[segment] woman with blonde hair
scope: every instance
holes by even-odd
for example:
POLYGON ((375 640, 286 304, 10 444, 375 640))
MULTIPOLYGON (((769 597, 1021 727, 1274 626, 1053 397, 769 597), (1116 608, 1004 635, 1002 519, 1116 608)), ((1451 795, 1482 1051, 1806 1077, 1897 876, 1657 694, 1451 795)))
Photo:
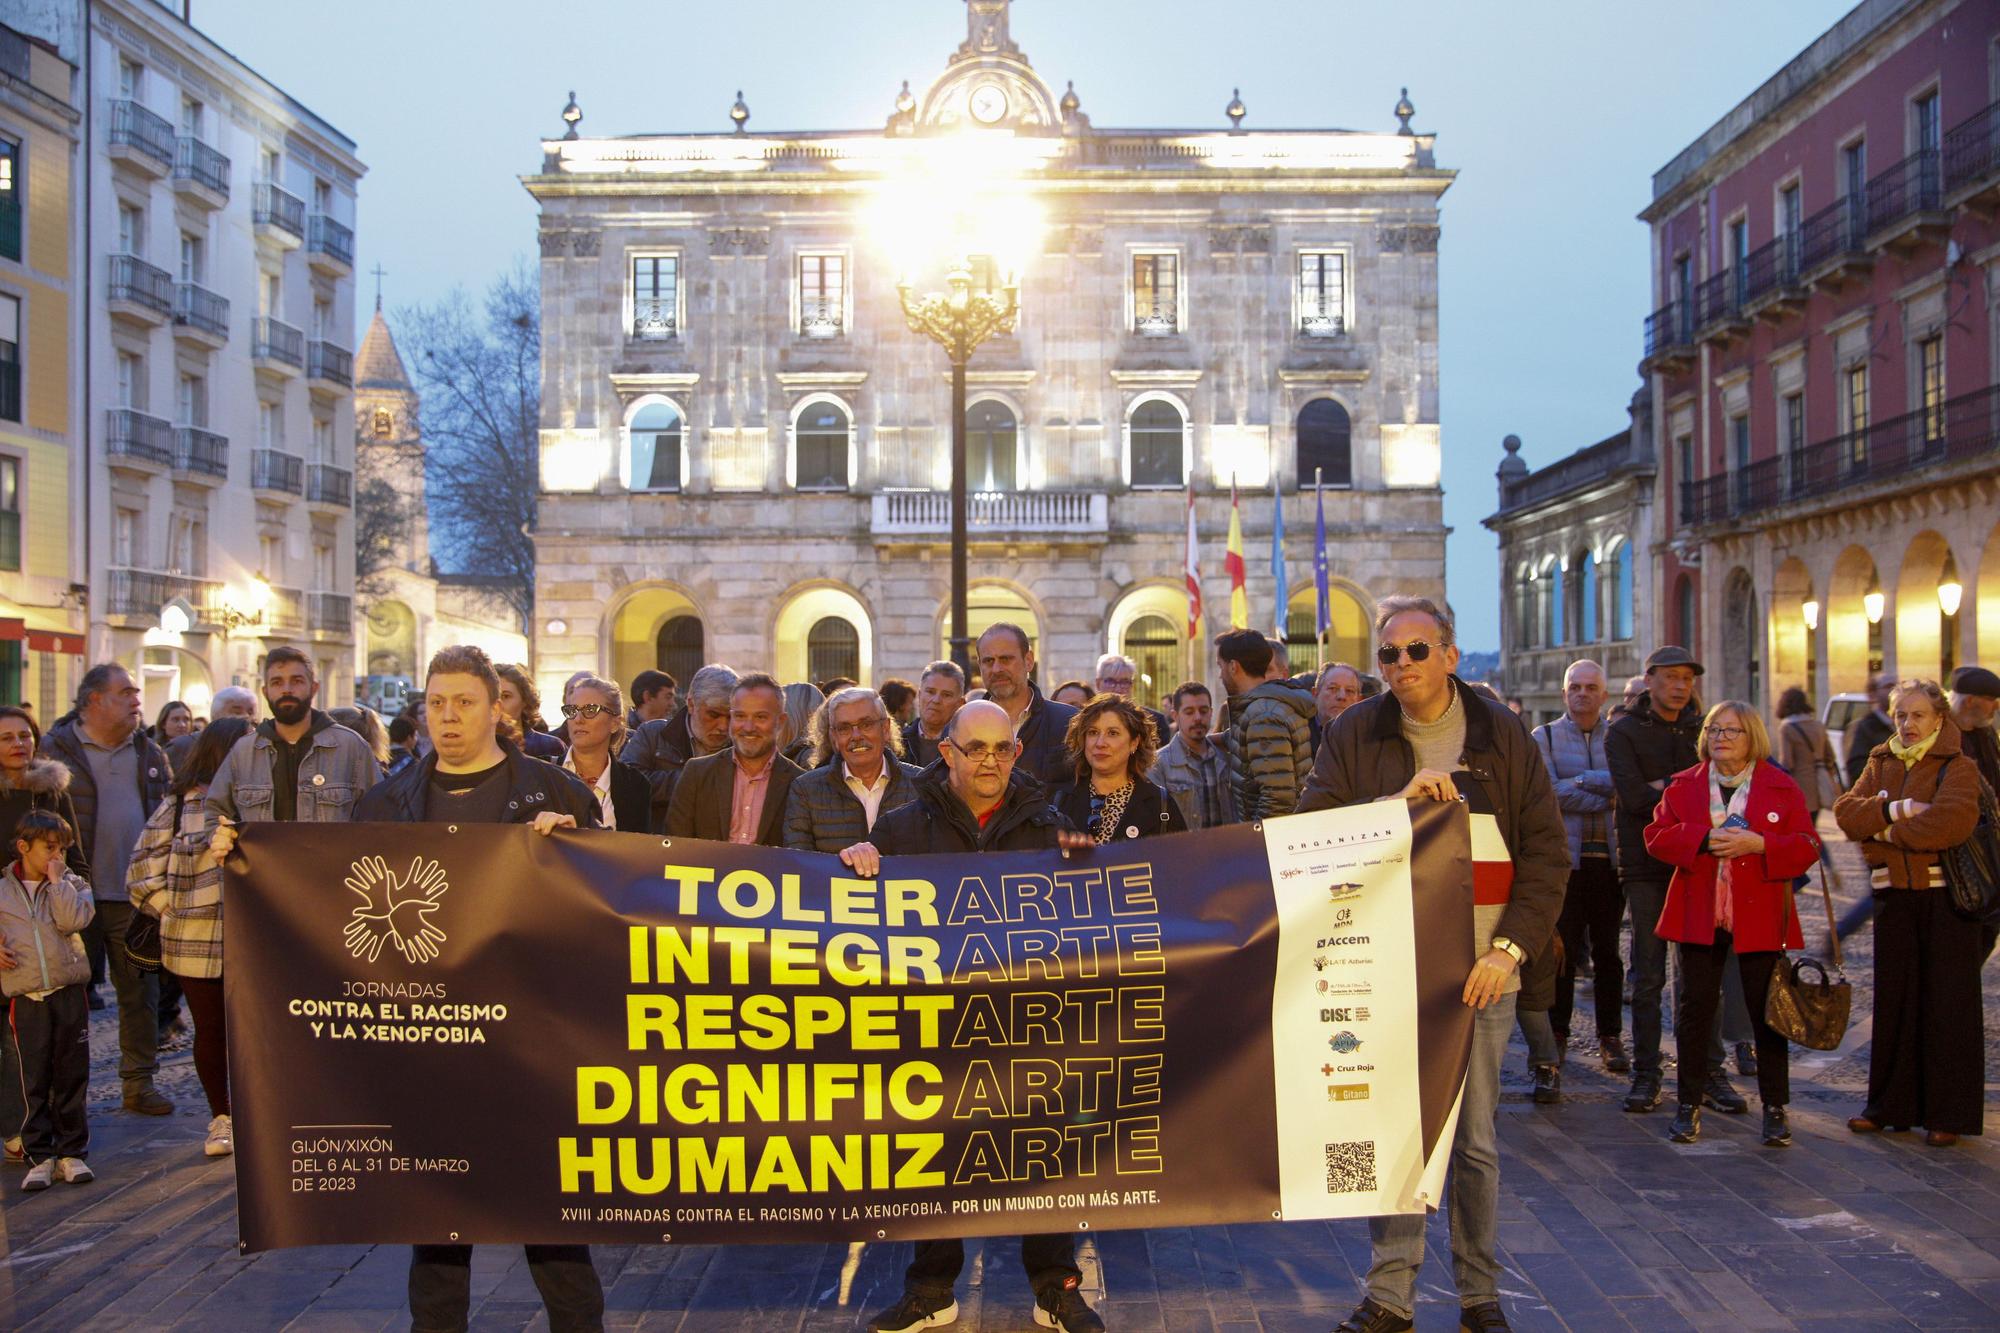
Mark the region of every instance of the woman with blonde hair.
POLYGON ((1946 896, 1940 853, 1970 838, 1978 822, 1981 778, 1973 760, 1961 752, 1961 736, 1937 682, 1911 679, 1895 684, 1889 697, 1893 735, 1870 752, 1857 782, 1833 806, 1841 831, 1860 845, 1876 900, 1874 1019, 1867 1098, 1863 1111, 1846 1122, 1856 1134, 1923 1125, 1930 1146, 1951 1146, 1962 1135, 1983 1132, 1984 1050, 1981 976, 1983 948, 1979 923, 1959 917, 1946 896))
POLYGON ((810 683, 799 682, 783 686, 784 715, 779 724, 778 749, 780 753, 803 769, 810 769, 827 760, 831 752, 820 754, 815 740, 814 729, 826 697, 818 687, 810 683))
POLYGON ((1188 830, 1185 819, 1170 793, 1148 779, 1156 751, 1156 735, 1147 712, 1132 700, 1103 692, 1090 698, 1069 721, 1064 741, 1074 778, 1052 790, 1049 804, 1066 815, 1075 828, 1094 837, 1098 843, 1188 830))
POLYGON ((1771 758, 1770 738, 1756 707, 1738 699, 1711 706, 1696 742, 1701 762, 1672 776, 1643 835, 1648 854, 1674 868, 1656 931, 1659 937, 1680 944, 1682 991, 1676 1023, 1679 1108, 1669 1132, 1674 1142, 1693 1143, 1700 1137, 1701 1107, 1710 1087, 1710 1047, 1722 991, 1723 971, 1733 951, 1741 974, 1757 1050, 1757 1077, 1763 1108, 1762 1142, 1771 1147, 1790 1146, 1788 1042, 1764 1020, 1771 977, 1781 949, 1803 947, 1790 884, 1819 858, 1819 844, 1804 792, 1771 758))

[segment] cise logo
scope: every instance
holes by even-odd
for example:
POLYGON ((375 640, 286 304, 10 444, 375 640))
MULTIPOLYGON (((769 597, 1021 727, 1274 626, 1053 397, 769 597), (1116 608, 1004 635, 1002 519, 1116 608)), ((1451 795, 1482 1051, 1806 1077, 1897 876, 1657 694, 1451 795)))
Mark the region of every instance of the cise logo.
POLYGON ((1323 1008, 1320 1012, 1321 1021, 1329 1023, 1343 1023, 1353 1021, 1353 1010, 1347 1006, 1337 1008, 1323 1008))
POLYGON ((445 874, 438 862, 421 857, 414 858, 405 874, 398 875, 381 856, 365 856, 352 862, 345 886, 361 899, 352 911, 343 935, 351 956, 373 963, 380 957, 385 944, 392 945, 410 964, 427 963, 437 958, 447 935, 432 919, 448 886, 445 874))
POLYGON ((1349 1030, 1343 1030, 1329 1039, 1329 1045, 1336 1054, 1350 1054, 1360 1049, 1363 1044, 1362 1040, 1349 1030))

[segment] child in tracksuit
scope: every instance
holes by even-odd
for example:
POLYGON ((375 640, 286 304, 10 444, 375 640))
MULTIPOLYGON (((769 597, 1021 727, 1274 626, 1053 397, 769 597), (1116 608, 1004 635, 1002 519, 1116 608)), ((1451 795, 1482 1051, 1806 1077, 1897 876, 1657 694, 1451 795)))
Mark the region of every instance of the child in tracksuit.
POLYGON ((90 887, 66 868, 63 854, 72 839, 68 825, 57 815, 33 809, 21 817, 13 833, 16 857, 0 877, 0 989, 13 1004, 13 1031, 25 1090, 26 1116, 20 1131, 29 1167, 23 1190, 46 1190, 55 1179, 82 1184, 95 1178, 84 1160, 88 1142, 85 1109, 89 1070, 88 1039, 90 966, 80 934, 95 916, 90 887))

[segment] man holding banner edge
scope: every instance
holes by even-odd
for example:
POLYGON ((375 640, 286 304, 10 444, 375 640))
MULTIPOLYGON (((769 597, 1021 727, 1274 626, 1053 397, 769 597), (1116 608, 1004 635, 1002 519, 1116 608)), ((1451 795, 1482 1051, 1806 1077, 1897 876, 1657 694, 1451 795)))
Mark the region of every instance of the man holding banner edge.
MULTIPOLYGON (((1300 813, 1379 800, 1466 800, 1473 816, 1475 964, 1461 998, 1478 1013, 1451 1164, 1450 1232, 1463 1331, 1489 1333, 1509 1327, 1498 1300, 1497 1220, 1498 1152, 1495 1125, 1501 1061, 1513 1026, 1521 963, 1547 947, 1561 909, 1568 871, 1566 834, 1546 771, 1526 732, 1504 706, 1465 688, 1454 675, 1459 656, 1450 615, 1425 598, 1390 597, 1380 603, 1376 620, 1378 654, 1390 691, 1352 706, 1331 725, 1298 806, 1300 813)), ((1422 1259, 1427 1218, 1418 1214, 1372 1218, 1373 1253, 1365 1298, 1335 1333, 1396 1333, 1413 1328, 1415 1280, 1422 1259)))

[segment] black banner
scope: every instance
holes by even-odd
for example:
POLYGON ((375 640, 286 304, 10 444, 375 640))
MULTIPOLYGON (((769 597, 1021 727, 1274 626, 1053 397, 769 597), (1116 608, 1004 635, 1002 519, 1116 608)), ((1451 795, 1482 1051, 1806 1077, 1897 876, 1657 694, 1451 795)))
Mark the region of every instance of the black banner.
POLYGON ((1470 1041, 1471 1017, 1457 997, 1470 963, 1471 862, 1463 806, 1386 804, 1079 851, 891 859, 875 881, 856 879, 831 856, 636 835, 437 825, 247 825, 228 871, 226 987, 242 1237, 246 1249, 351 1242, 598 1242, 851 1240, 1181 1225, 1417 1210, 1434 1203, 1470 1041))

